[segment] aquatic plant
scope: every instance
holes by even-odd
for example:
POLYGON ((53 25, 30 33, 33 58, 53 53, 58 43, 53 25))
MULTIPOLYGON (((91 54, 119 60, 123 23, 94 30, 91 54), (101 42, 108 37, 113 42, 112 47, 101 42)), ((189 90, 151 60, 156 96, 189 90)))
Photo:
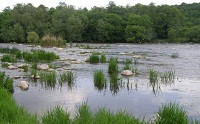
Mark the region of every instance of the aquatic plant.
MULTIPOLYGON (((51 52, 47 52, 43 50, 32 50, 31 53, 27 52, 25 52, 21 53, 23 57, 24 60, 28 62, 35 62, 42 61, 49 62, 59 59, 59 55, 58 57, 55 53, 51 52)), ((20 54, 19 52, 18 54, 20 54)))
POLYGON ((108 68, 108 73, 111 74, 118 73, 118 62, 117 58, 110 58, 108 68))
POLYGON ((14 54, 18 52, 20 52, 20 50, 16 48, 7 48, 9 47, 5 48, 1 48, 0 46, 0 53, 14 54))
POLYGON ((89 61, 91 63, 99 63, 99 59, 100 61, 99 56, 100 55, 98 55, 94 53, 93 52, 91 56, 90 54, 89 61))
POLYGON ((154 123, 157 124, 188 124, 189 121, 186 111, 183 110, 183 108, 179 107, 178 104, 170 103, 168 104, 167 104, 163 106, 161 107, 163 108, 160 108, 154 123))
POLYGON ((47 113, 43 115, 42 118, 42 124, 71 124, 70 114, 62 109, 61 107, 57 106, 55 108, 46 112, 47 113))
POLYGON ((7 63, 2 62, 1 65, 2 63, 1 67, 4 68, 6 68, 10 65, 7 63))
POLYGON ((139 68, 136 67, 132 68, 132 71, 134 75, 138 75, 139 74, 138 69, 139 68))
POLYGON ((179 54, 177 53, 172 53, 171 58, 178 58, 179 56, 179 54))
POLYGON ((152 69, 150 69, 149 72, 149 79, 151 84, 156 85, 154 84, 158 83, 158 72, 152 69))
POLYGON ((102 63, 106 63, 106 57, 103 53, 101 56, 100 54, 100 62, 102 63))
POLYGON ((5 72, 0 72, 0 88, 4 88, 10 92, 10 93, 14 93, 13 82, 13 80, 9 77, 5 75, 5 72))
POLYGON ((31 67, 33 69, 37 70, 37 66, 38 64, 37 63, 33 63, 31 67))
POLYGON ((29 67, 27 66, 29 65, 23 65, 21 68, 25 71, 23 72, 27 72, 29 67))
POLYGON ((110 75, 110 90, 114 95, 117 94, 120 88, 121 79, 118 77, 118 73, 114 73, 110 75))
POLYGON ((65 72, 61 74, 60 73, 60 77, 59 81, 62 82, 68 82, 66 83, 70 84, 74 83, 75 79, 75 76, 72 71, 67 71, 69 72, 65 72))
POLYGON ((94 73, 93 78, 94 76, 94 86, 99 90, 103 90, 103 88, 106 88, 106 78, 102 70, 96 70, 94 73))
POLYGON ((127 59, 123 60, 123 63, 126 64, 132 64, 132 59, 130 58, 125 58, 127 59))
POLYGON ((3 55, 1 59, 1 62, 9 62, 13 63, 17 62, 16 58, 14 56, 8 55, 3 55))
POLYGON ((55 71, 51 72, 42 72, 39 74, 41 83, 44 83, 45 87, 48 88, 55 88, 56 82, 57 80, 55 71))
POLYGON ((168 70, 170 71, 165 71, 164 73, 160 75, 161 81, 166 83, 169 82, 173 82, 175 78, 175 71, 173 70, 168 70))
POLYGON ((40 45, 43 47, 66 47, 66 41, 61 37, 57 37, 50 35, 45 35, 45 37, 44 35, 40 41, 40 45))
POLYGON ((57 69, 55 68, 57 68, 56 63, 51 63, 47 65, 49 66, 49 68, 57 69))
POLYGON ((123 68, 123 70, 132 70, 132 66, 131 68, 130 64, 125 64, 123 68))

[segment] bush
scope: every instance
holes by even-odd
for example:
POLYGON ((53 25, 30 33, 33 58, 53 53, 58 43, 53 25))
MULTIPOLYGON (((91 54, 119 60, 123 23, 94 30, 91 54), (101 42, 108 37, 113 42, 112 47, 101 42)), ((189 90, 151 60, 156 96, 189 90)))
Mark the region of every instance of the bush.
POLYGON ((49 35, 47 35, 43 36, 43 37, 40 41, 41 46, 46 47, 65 47, 66 46, 66 42, 63 38, 59 37, 57 37, 49 35))

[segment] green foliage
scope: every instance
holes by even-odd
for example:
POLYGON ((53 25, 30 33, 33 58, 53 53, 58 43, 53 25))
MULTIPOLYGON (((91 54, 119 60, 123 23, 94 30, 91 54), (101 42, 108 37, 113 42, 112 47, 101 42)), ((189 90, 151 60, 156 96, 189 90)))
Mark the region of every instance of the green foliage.
POLYGON ((66 46, 66 42, 63 38, 59 37, 57 37, 49 35, 45 35, 45 37, 44 35, 40 41, 41 46, 46 47, 65 47, 66 46))
POLYGON ((68 86, 71 88, 75 82, 75 76, 73 72, 71 71, 67 71, 69 72, 65 72, 61 74, 60 75, 59 81, 61 85, 63 82, 67 82, 68 86))
POLYGON ((189 122, 186 111, 185 111, 176 104, 170 103, 169 104, 162 106, 162 107, 157 114, 156 121, 155 119, 155 124, 188 124, 189 122))
POLYGON ((1 108, 0 111, 0 117, 1 123, 8 124, 8 123, 17 124, 39 124, 38 119, 37 121, 37 116, 34 116, 27 112, 24 108, 17 105, 17 104, 11 95, 11 94, 7 93, 9 92, 3 88, 0 87, 0 103, 1 101, 0 108, 1 108))
POLYGON ((169 70, 171 71, 166 71, 162 74, 160 76, 162 82, 167 82, 165 83, 169 82, 173 82, 175 78, 175 71, 173 70, 169 70))
POLYGON ((103 53, 101 56, 100 54, 100 62, 102 63, 106 63, 106 57, 103 53))
POLYGON ((130 64, 125 64, 123 68, 123 70, 132 70, 132 66, 131 68, 130 64))
POLYGON ((37 33, 33 31, 34 32, 28 32, 27 41, 30 43, 37 43, 39 41, 39 37, 37 33))
POLYGON ((42 72, 38 75, 40 76, 40 80, 43 85, 44 82, 45 88, 55 88, 56 82, 57 82, 57 78, 55 77, 57 77, 55 72, 42 72))
POLYGON ((118 73, 118 63, 117 58, 110 58, 108 68, 108 73, 111 74, 118 73))
POLYGON ((94 78, 94 85, 97 89, 101 91, 102 90, 105 88, 106 88, 106 78, 102 70, 99 70, 95 71, 93 76, 94 78))
POLYGON ((10 65, 7 63, 0 63, 2 64, 2 68, 6 68, 10 65))
POLYGON ((0 46, 0 53, 14 54, 17 54, 15 53, 20 52, 20 50, 16 48, 7 48, 9 47, 5 48, 1 48, 0 46))
POLYGON ((1 59, 2 62, 7 62, 16 63, 17 62, 16 58, 10 55, 3 55, 1 59))
POLYGON ((47 111, 45 115, 42 116, 42 123, 45 124, 71 124, 70 114, 69 113, 64 111, 63 109, 58 106, 57 107, 51 110, 47 111))
POLYGON ((9 77, 5 75, 5 72, 0 72, 0 88, 4 88, 10 92, 10 93, 14 93, 13 82, 13 80, 9 77))
POLYGON ((31 53, 27 52, 23 52, 17 53, 17 56, 19 56, 18 58, 20 57, 24 59, 25 61, 30 62, 35 62, 42 61, 49 62, 59 59, 59 55, 58 57, 55 53, 51 52, 47 52, 43 50, 32 50, 31 53))
POLYGON ((99 63, 100 60, 99 55, 98 55, 94 53, 93 52, 91 56, 90 54, 89 62, 92 63, 99 63))

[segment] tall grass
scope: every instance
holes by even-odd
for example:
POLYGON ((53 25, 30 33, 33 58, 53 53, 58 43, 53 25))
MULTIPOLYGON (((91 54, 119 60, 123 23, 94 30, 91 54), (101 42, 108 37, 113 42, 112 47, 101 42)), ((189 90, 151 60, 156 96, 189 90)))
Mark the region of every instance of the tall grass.
POLYGON ((160 86, 158 82, 158 72, 152 69, 150 69, 149 72, 149 77, 150 83, 152 87, 154 94, 156 94, 156 91, 161 88, 160 87, 160 86))
POLYGON ((5 124, 39 124, 38 119, 37 121, 37 117, 36 115, 32 115, 26 111, 23 107, 18 106, 17 104, 11 95, 11 94, 7 93, 9 92, 3 88, 0 87, 0 123, 5 124))
POLYGON ((70 114, 69 113, 64 111, 63 109, 58 106, 56 108, 48 111, 47 112, 46 114, 42 116, 42 123, 45 124, 71 124, 70 114))
POLYGON ((5 72, 0 72, 0 88, 4 88, 10 92, 10 93, 14 93, 13 82, 13 80, 9 77, 5 75, 5 72))
POLYGON ((44 82, 45 87, 48 88, 55 88, 56 82, 57 81, 56 74, 55 72, 42 72, 38 75, 40 76, 40 80, 43 84, 44 82))
POLYGON ((188 124, 189 122, 189 121, 186 111, 185 111, 176 104, 170 103, 168 104, 161 107, 163 108, 160 108, 158 113, 157 114, 156 121, 155 119, 155 124, 188 124))
POLYGON ((15 53, 20 52, 20 50, 16 48, 7 48, 9 47, 5 48, 1 48, 0 46, 0 53, 14 54, 17 54, 15 53))
POLYGON ((120 88, 120 82, 121 84, 120 80, 121 81, 118 76, 118 73, 114 73, 110 75, 110 90, 114 95, 117 94, 120 88))
POLYGON ((51 52, 47 52, 43 50, 32 50, 31 53, 27 52, 23 52, 17 53, 19 57, 20 55, 22 59, 23 58, 25 61, 30 62, 37 62, 42 61, 49 62, 59 59, 59 55, 58 57, 55 53, 51 52))
POLYGON ((63 38, 59 37, 57 37, 49 35, 45 35, 45 37, 44 35, 40 41, 40 45, 44 47, 65 47, 66 46, 66 42, 63 38))
POLYGON ((173 70, 169 70, 171 71, 166 71, 162 74, 160 75, 161 81, 166 83, 169 82, 173 82, 175 78, 175 71, 173 70))
POLYGON ((117 58, 110 58, 108 68, 108 73, 111 74, 118 73, 118 62, 117 58))
POLYGON ((98 70, 94 72, 94 85, 97 89, 101 91, 102 90, 105 88, 106 88, 106 78, 102 70, 98 70))
POLYGON ((132 59, 130 58, 125 58, 127 59, 123 60, 123 63, 126 64, 132 64, 132 59))
POLYGON ((75 83, 75 76, 73 72, 71 71, 67 71, 69 72, 65 72, 59 75, 60 76, 59 81, 60 84, 62 85, 63 82, 67 82, 68 85, 71 90, 72 87, 75 83))
POLYGON ((102 63, 106 63, 106 57, 103 53, 101 56, 100 54, 100 62, 102 63))
POLYGON ((1 62, 9 62, 13 63, 17 62, 17 60, 14 56, 8 55, 3 55, 1 59, 1 62))
POLYGON ((90 54, 89 61, 91 63, 99 63, 100 60, 99 55, 98 55, 94 53, 93 52, 91 56, 90 54))
POLYGON ((125 64, 123 68, 123 70, 132 70, 132 66, 131 68, 130 64, 125 64))

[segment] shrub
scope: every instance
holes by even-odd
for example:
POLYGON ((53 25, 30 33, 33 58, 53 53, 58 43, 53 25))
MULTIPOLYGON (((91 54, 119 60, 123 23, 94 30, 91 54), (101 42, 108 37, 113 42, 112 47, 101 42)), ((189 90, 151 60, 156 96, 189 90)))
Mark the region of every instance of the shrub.
POLYGON ((9 77, 5 75, 5 72, 0 72, 0 88, 4 88, 10 92, 11 93, 15 92, 14 91, 13 84, 13 80, 9 77))
POLYGON ((66 42, 63 38, 59 37, 57 37, 49 35, 45 35, 45 37, 44 35, 40 41, 41 46, 46 47, 65 47, 66 46, 66 42))

